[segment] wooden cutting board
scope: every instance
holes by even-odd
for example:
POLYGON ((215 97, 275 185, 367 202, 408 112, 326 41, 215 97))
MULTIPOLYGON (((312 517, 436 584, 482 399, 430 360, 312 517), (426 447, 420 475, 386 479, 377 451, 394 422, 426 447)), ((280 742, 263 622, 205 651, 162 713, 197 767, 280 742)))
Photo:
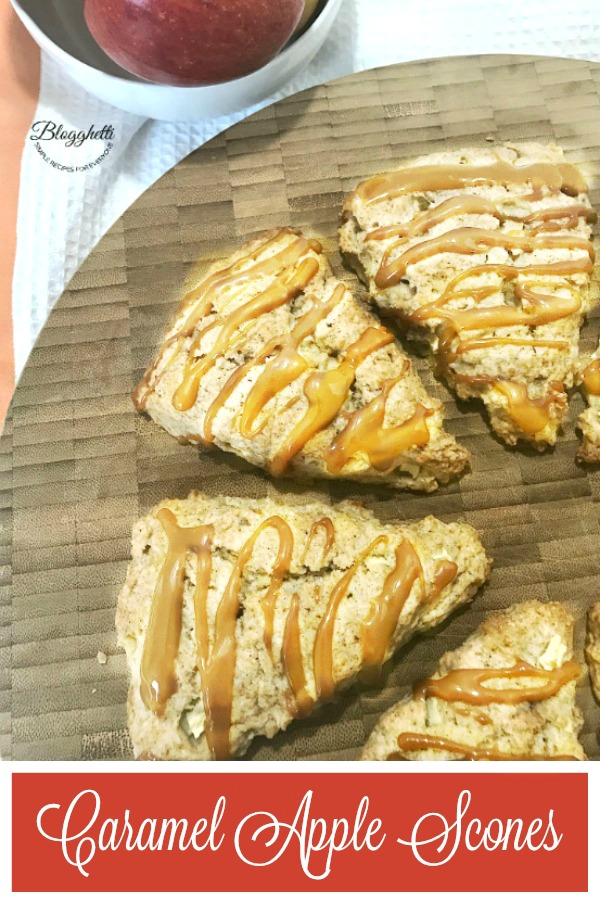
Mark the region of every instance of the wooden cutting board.
MULTIPOLYGON (((592 202, 599 207, 600 113, 600 66, 568 60, 491 56, 427 61, 366 72, 286 99, 239 124, 189 156, 147 191, 122 217, 92 253, 53 310, 22 375, 0 443, 0 609, 2 614, 0 752, 15 759, 118 759, 131 757, 125 718, 127 679, 124 655, 116 646, 113 622, 117 595, 127 568, 132 522, 164 497, 185 496, 191 489, 258 497, 270 493, 309 493, 302 487, 276 482, 233 456, 181 446, 133 408, 130 396, 193 269, 200 271, 261 230, 291 224, 320 235, 337 271, 342 271, 335 238, 343 197, 360 179, 415 154, 492 141, 558 141, 572 160, 591 172, 592 202)), ((418 369, 429 391, 444 400, 448 427, 473 453, 472 471, 461 482, 425 497, 344 483, 315 485, 313 493, 333 502, 345 497, 360 499, 383 519, 436 515, 444 520, 464 519, 477 528, 496 563, 489 583, 473 603, 431 634, 412 641, 387 668, 379 689, 354 689, 309 720, 296 723, 273 741, 256 740, 248 759, 355 759, 377 717, 432 668, 441 654, 461 643, 489 612, 527 598, 564 600, 576 615, 580 660, 586 607, 600 596, 600 471, 577 465, 575 421, 584 404, 575 396, 561 441, 552 453, 508 449, 492 436, 478 404, 457 403, 420 360, 418 369)), ((585 678, 578 693, 585 720, 583 743, 590 757, 599 757, 600 713, 585 678)), ((595 347, 599 330, 593 316, 584 331, 583 348, 595 347)))

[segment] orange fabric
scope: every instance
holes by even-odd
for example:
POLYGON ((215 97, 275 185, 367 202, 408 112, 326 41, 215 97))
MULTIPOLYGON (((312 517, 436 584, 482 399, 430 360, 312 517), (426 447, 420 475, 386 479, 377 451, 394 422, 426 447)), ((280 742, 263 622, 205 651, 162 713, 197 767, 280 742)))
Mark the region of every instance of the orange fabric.
POLYGON ((3 420, 14 389, 14 362, 12 316, 12 281, 16 243, 16 224, 21 162, 25 138, 30 127, 39 96, 40 62, 39 49, 30 37, 8 3, 4 2, 0 6, 0 171, 2 175, 2 190, 0 206, 0 229, 2 236, 0 243, 0 427, 3 420))

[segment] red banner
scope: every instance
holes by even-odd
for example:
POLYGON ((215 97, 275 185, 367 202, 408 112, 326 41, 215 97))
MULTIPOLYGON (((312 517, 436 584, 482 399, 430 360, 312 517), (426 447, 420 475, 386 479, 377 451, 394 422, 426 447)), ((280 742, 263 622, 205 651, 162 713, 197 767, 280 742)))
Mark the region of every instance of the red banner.
POLYGON ((145 774, 13 774, 13 891, 311 891, 561 891, 587 891, 587 774, 418 773, 166 774, 157 772, 145 774))

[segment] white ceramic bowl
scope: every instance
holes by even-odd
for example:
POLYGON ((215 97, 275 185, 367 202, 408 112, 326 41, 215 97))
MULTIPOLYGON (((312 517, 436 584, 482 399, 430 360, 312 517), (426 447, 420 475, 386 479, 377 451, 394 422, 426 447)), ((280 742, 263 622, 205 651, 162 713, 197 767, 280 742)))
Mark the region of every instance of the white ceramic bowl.
POLYGON ((81 0, 11 0, 14 9, 40 47, 61 65, 72 78, 90 92, 105 101, 128 111, 142 116, 173 121, 215 117, 239 111, 255 104, 277 91, 307 65, 322 46, 334 22, 343 0, 328 0, 310 26, 267 65, 250 75, 218 85, 198 87, 175 87, 155 84, 138 78, 122 69, 103 52, 91 35, 84 20, 81 0))

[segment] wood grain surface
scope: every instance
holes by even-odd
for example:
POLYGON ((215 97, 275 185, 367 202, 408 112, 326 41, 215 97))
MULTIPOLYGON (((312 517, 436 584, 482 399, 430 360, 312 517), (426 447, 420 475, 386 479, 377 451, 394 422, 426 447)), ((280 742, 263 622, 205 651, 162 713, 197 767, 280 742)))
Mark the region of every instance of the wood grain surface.
MULTIPOLYGON (((134 409, 129 395, 149 360, 187 280, 252 235, 279 225, 296 225, 320 236, 339 274, 342 270, 335 238, 343 196, 361 178, 419 153, 492 141, 556 140, 590 177, 592 204, 600 206, 597 175, 600 157, 600 67, 581 62, 540 58, 484 57, 429 61, 366 72, 289 98, 232 128, 182 161, 133 205, 92 253, 54 309, 22 375, 0 443, 0 610, 1 616, 0 753, 15 759, 119 759, 131 757, 125 715, 127 680, 124 654, 115 646, 115 602, 128 565, 131 527, 138 515, 165 497, 184 496, 192 489, 246 496, 308 492, 304 488, 274 481, 246 463, 221 452, 208 453, 180 445, 134 409)), ((489 612, 526 598, 561 599, 575 612, 580 660, 586 607, 600 596, 600 472, 577 464, 575 422, 584 402, 575 395, 560 444, 550 453, 508 449, 492 436, 478 404, 456 403, 422 360, 417 365, 429 392, 445 401, 448 428, 473 452, 472 471, 460 482, 426 497, 344 483, 315 485, 311 490, 324 499, 359 498, 383 519, 436 515, 447 521, 462 518, 477 528, 495 563, 490 582, 472 604, 430 635, 412 641, 387 668, 379 689, 354 689, 307 721, 296 723, 273 741, 256 740, 248 759, 355 759, 375 719, 433 667, 440 654, 462 642, 489 612)), ((589 757, 599 757, 600 713, 585 677, 578 695, 585 717, 583 742, 589 757)), ((598 318, 584 328, 583 347, 595 347, 598 337, 598 318)))

